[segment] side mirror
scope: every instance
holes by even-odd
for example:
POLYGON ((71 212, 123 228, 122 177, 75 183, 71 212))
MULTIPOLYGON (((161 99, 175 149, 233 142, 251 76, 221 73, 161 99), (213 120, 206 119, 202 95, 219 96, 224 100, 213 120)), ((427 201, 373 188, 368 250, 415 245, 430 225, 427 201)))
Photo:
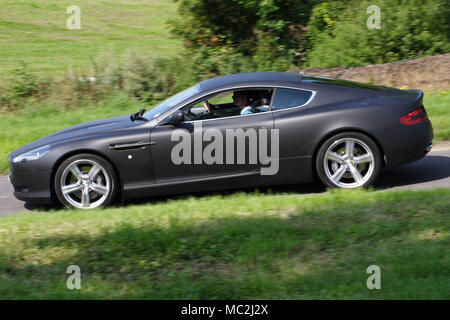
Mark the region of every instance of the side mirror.
POLYGON ((184 122, 185 118, 184 116, 184 112, 180 110, 178 110, 174 112, 170 115, 169 123, 173 125, 176 125, 180 123, 184 122))

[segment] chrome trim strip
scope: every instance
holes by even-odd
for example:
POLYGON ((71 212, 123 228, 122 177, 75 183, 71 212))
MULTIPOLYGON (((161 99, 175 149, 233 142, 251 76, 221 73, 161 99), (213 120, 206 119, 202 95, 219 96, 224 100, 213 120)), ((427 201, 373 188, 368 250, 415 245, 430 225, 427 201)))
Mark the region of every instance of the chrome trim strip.
POLYGON ((147 142, 149 143, 142 142, 138 142, 138 143, 120 144, 110 145, 109 149, 110 148, 112 150, 120 150, 138 148, 144 147, 146 146, 155 144, 155 142, 147 142))

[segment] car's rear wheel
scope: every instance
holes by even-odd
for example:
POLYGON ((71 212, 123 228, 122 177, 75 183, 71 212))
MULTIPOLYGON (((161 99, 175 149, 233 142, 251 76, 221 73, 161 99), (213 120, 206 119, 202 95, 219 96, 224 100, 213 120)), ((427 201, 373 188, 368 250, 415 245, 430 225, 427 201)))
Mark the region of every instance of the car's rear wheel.
POLYGON ((372 139, 360 133, 352 132, 338 134, 330 138, 323 143, 318 152, 316 159, 316 168, 319 178, 327 187, 336 188, 349 188, 368 187, 376 180, 381 170, 381 157, 377 146, 372 139))
POLYGON ((116 195, 118 186, 117 179, 112 166, 108 161, 98 156, 90 154, 79 154, 71 157, 62 162, 56 171, 54 183, 55 192, 60 202, 64 205, 70 207, 84 209, 91 209, 111 204, 114 200, 116 195))

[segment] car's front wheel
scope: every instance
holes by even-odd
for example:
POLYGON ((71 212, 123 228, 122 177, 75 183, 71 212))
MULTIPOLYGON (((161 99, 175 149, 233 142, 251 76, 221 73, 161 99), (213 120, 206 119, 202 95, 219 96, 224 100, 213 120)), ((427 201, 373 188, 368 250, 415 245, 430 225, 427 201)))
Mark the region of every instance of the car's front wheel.
POLYGON ((349 188, 368 187, 375 181, 381 170, 381 156, 376 144, 368 137, 360 133, 352 132, 348 132, 335 135, 324 142, 318 152, 316 159, 316 168, 318 175, 321 180, 327 187, 336 188, 349 188))
POLYGON ((117 192, 118 184, 112 165, 104 159, 98 156, 90 154, 79 154, 71 157, 62 162, 56 171, 54 183, 55 192, 60 202, 65 206, 83 209, 90 209, 111 204, 114 200, 117 192))

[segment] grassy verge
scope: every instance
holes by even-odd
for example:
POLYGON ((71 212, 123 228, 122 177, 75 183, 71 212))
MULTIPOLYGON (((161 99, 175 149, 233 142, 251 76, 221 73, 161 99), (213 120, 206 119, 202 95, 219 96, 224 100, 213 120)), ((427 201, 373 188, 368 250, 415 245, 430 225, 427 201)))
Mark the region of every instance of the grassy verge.
POLYGON ((335 191, 317 195, 238 193, 227 196, 211 196, 173 200, 151 204, 98 210, 88 212, 70 211, 26 213, 0 219, 0 299, 80 299, 103 298, 140 299, 392 299, 450 299, 450 276, 448 248, 450 244, 450 189, 436 189, 431 191, 399 191, 395 192, 335 191), (66 287, 66 270, 69 265, 78 265, 81 269, 81 290, 70 291, 66 287), (381 290, 367 290, 367 267, 374 264, 381 268, 381 290))
MULTIPOLYGON (((36 104, 32 103, 22 110, 16 113, 8 113, 0 115, 0 126, 2 129, 0 132, 0 173, 5 174, 9 171, 7 157, 9 153, 20 146, 47 135, 64 128, 83 122, 107 117, 135 112, 139 109, 139 103, 135 100, 122 93, 117 93, 106 100, 92 105, 87 104, 84 106, 67 110, 60 110, 57 103, 53 104, 36 104)), ((444 91, 437 93, 425 93, 425 105, 433 125, 435 136, 435 141, 450 139, 450 95, 449 91, 444 91)))
POLYGON ((24 60, 34 69, 39 70, 41 75, 51 75, 64 73, 70 65, 75 69, 82 69, 90 65, 90 58, 95 57, 102 51, 110 51, 119 55, 130 49, 143 53, 151 52, 156 55, 164 56, 176 54, 182 46, 181 41, 172 37, 166 24, 167 20, 176 15, 177 4, 173 1, 163 0, 138 1, 116 0, 112 1, 96 0, 80 0, 75 2, 68 0, 29 0, 25 1, 11 0, 2 0, 0 10, 0 74, 8 76, 18 65, 19 61, 24 60), (81 30, 69 30, 66 26, 66 21, 70 15, 66 13, 66 8, 75 4, 81 8, 81 30))
POLYGON ((424 105, 426 109, 433 126, 435 137, 435 141, 448 140, 450 139, 450 90, 446 90, 448 91, 444 91, 433 93, 425 93, 424 98, 424 105))

